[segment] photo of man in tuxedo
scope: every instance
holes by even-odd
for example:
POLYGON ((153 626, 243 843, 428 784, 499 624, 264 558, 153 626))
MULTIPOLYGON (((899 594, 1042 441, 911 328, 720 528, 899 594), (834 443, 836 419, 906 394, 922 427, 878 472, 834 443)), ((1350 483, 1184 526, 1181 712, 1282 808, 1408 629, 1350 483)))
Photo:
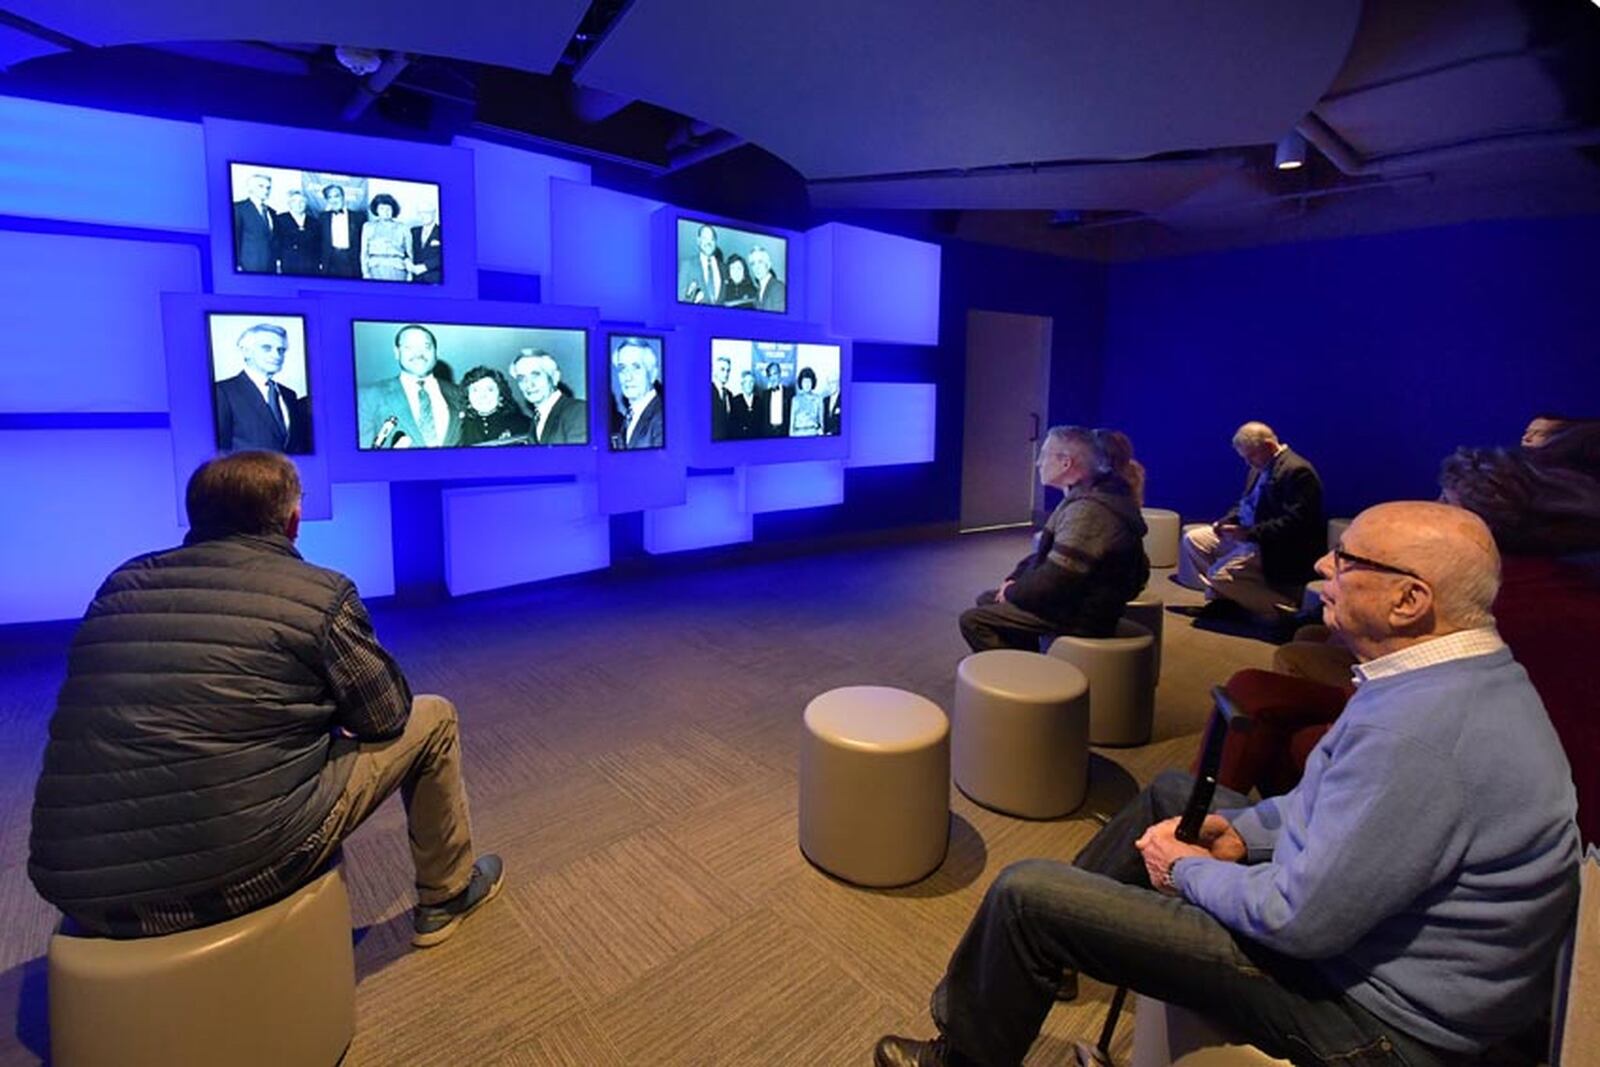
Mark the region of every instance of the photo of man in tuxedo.
POLYGON ((410 228, 411 240, 411 263, 409 268, 416 283, 436 285, 442 283, 442 233, 437 221, 437 210, 426 206, 418 209, 419 225, 410 228))
POLYGON ((365 213, 347 208, 345 189, 336 182, 322 189, 325 210, 318 220, 319 226, 321 273, 334 277, 357 278, 362 277, 360 257, 361 232, 365 222, 365 213))
POLYGON ((770 361, 765 368, 766 387, 758 394, 755 420, 757 428, 757 436, 770 437, 784 437, 789 435, 791 410, 794 396, 794 386, 784 384, 782 366, 776 361, 770 361))
POLYGON ((458 386, 437 377, 438 351, 436 336, 425 326, 409 323, 395 332, 394 345, 397 374, 378 383, 363 385, 358 389, 359 444, 362 449, 451 447, 459 443, 464 398, 458 386))
POLYGON ((716 228, 703 223, 697 230, 695 253, 680 259, 677 294, 679 303, 708 304, 721 304, 727 277, 723 252, 718 246, 716 228))
POLYGON ((306 455, 312 451, 309 406, 293 389, 277 380, 284 368, 291 341, 286 327, 266 321, 247 325, 234 344, 243 368, 236 374, 214 383, 214 400, 218 449, 223 452, 264 450, 306 455))
POLYGON ((271 176, 257 172, 248 178, 246 198, 233 202, 234 263, 236 271, 251 273, 277 273, 277 263, 274 252, 274 235, 276 215, 267 202, 271 192, 271 176))

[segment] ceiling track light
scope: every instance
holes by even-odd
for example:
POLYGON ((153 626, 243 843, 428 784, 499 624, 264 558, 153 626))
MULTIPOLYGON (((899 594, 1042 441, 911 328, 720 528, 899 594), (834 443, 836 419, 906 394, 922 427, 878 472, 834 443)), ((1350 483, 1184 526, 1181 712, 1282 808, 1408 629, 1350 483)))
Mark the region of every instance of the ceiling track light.
POLYGON ((1279 170, 1293 170, 1303 166, 1306 159, 1307 143, 1304 137, 1296 130, 1291 130, 1276 143, 1274 166, 1279 170))

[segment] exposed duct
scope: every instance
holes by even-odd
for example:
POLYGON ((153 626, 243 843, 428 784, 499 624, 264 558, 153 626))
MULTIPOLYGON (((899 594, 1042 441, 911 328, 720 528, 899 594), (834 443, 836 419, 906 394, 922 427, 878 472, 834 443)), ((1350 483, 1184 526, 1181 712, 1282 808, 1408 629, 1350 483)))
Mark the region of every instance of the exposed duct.
POLYGON ((1580 148, 1600 144, 1600 125, 1564 129, 1516 132, 1488 136, 1431 148, 1372 157, 1362 157, 1316 114, 1311 112, 1296 125, 1296 129, 1343 173, 1349 176, 1374 176, 1421 172, 1482 155, 1520 151, 1580 148))

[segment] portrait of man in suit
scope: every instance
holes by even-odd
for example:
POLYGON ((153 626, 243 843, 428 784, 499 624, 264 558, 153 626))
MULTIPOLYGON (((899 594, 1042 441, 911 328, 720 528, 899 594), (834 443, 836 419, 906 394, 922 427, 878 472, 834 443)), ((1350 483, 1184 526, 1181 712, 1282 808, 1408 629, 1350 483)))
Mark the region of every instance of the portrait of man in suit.
POLYGON ((345 189, 335 182, 324 187, 322 191, 325 209, 319 219, 320 259, 321 273, 334 277, 358 278, 362 277, 360 260, 361 234, 365 221, 364 212, 348 209, 345 189))
POLYGON ((362 449, 451 447, 459 444, 464 397, 458 387, 434 374, 438 361, 438 342, 432 331, 419 324, 406 324, 396 332, 393 346, 398 373, 377 383, 362 385, 358 391, 359 444, 362 449))
POLYGON ((286 196, 288 211, 275 215, 273 243, 281 274, 299 276, 315 276, 321 271, 320 235, 316 218, 309 214, 305 193, 299 189, 291 189, 286 196))
POLYGON ((716 356, 713 363, 713 378, 711 390, 711 412, 712 440, 724 440, 736 435, 733 423, 733 413, 734 395, 728 385, 731 373, 731 360, 726 356, 716 356))
POLYGON ((776 361, 771 361, 765 367, 765 388, 759 393, 755 416, 756 436, 775 437, 788 436, 794 392, 794 387, 783 383, 782 366, 776 361))
POLYGON ((277 217, 267 202, 271 192, 271 176, 257 172, 247 179, 247 197, 233 203, 234 258, 236 271, 254 273, 277 273, 277 264, 274 252, 274 234, 277 217))
POLYGON ((611 360, 614 372, 617 417, 611 442, 612 450, 630 450, 664 447, 664 416, 661 389, 661 361, 655 346, 660 343, 636 336, 613 339, 611 360))
POLYGON ((780 312, 786 312, 786 292, 785 283, 774 273, 770 253, 763 247, 758 245, 751 249, 749 259, 751 273, 757 287, 756 307, 761 310, 780 312))
POLYGON ((838 375, 834 374, 828 377, 824 405, 823 434, 830 436, 837 436, 841 434, 842 424, 841 410, 842 396, 842 389, 838 375))
POLYGON ((721 304, 727 278, 723 252, 718 246, 718 239, 716 229, 706 223, 697 227, 694 253, 680 259, 677 294, 679 303, 708 304, 721 304))
POLYGON ((734 395, 732 402, 732 412, 730 420, 730 436, 736 438, 747 438, 758 436, 754 420, 758 405, 758 393, 754 372, 745 369, 740 375, 740 392, 734 395))
POLYGON ((533 431, 530 435, 530 443, 543 445, 584 444, 588 442, 587 402, 575 398, 562 383, 559 365, 549 353, 539 349, 524 349, 510 364, 509 370, 533 417, 533 431))
POLYGON ((292 388, 279 382, 290 348, 290 337, 284 326, 268 322, 258 322, 247 326, 238 336, 235 345, 242 368, 237 374, 214 383, 214 398, 218 450, 225 452, 248 450, 266 450, 305 455, 312 451, 309 406, 292 388))
POLYGON ((410 228, 411 242, 411 257, 410 270, 416 283, 436 285, 442 283, 442 231, 437 221, 437 210, 426 206, 418 209, 419 224, 410 228))

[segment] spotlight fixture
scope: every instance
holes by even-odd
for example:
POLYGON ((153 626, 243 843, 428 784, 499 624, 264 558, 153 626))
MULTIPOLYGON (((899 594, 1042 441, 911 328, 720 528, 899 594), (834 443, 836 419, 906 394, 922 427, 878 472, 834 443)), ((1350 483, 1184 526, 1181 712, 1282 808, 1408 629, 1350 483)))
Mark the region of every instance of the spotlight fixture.
POLYGON ((1302 167, 1305 163, 1307 146, 1305 138, 1296 130, 1291 130, 1277 142, 1275 154, 1275 167, 1279 170, 1290 170, 1302 167))

